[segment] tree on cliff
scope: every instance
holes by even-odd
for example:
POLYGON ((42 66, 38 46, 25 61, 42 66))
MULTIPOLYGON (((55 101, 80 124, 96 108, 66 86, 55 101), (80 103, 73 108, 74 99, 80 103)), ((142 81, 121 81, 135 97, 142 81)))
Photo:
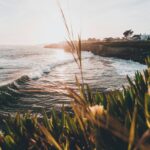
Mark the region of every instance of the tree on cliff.
POLYGON ((128 39, 128 37, 129 37, 135 32, 133 31, 130 29, 131 30, 126 30, 123 34, 126 39, 128 39))

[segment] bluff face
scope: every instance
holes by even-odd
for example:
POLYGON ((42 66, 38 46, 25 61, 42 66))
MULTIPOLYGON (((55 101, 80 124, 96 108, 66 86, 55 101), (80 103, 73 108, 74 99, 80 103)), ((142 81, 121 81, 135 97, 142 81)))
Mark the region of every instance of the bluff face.
POLYGON ((94 54, 99 55, 105 57, 113 57, 123 59, 136 61, 141 63, 145 63, 145 58, 148 56, 150 56, 150 42, 148 41, 125 41, 121 42, 103 42, 83 43, 82 46, 82 50, 85 51, 90 51, 94 54))
MULTIPOLYGON (((141 63, 145 63, 145 58, 148 56, 150 56, 150 41, 123 41, 119 42, 82 42, 82 50, 85 51, 91 51, 93 54, 105 57, 113 57, 123 59, 136 61, 141 63)), ((65 49, 66 51, 70 51, 70 47, 66 44, 62 45, 56 45, 52 47, 48 46, 45 48, 55 48, 53 47, 59 48, 57 47, 65 49)))

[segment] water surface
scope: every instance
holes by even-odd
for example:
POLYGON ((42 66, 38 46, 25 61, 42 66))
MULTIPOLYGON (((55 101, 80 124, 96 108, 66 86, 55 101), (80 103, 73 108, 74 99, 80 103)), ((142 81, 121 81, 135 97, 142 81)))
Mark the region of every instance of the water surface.
MULTIPOLYGON (((0 113, 4 114, 4 113, 20 111, 20 112, 29 110, 39 112, 43 109, 48 110, 53 107, 57 107, 63 104, 69 104, 70 100, 65 96, 66 92, 63 86, 68 86, 72 88, 76 89, 75 82, 75 74, 80 78, 80 71, 75 63, 71 54, 65 52, 61 49, 46 49, 39 46, 1 46, 0 49, 0 113)), ((89 52, 82 52, 83 60, 83 71, 85 83, 88 83, 92 89, 100 91, 111 90, 120 88, 123 84, 127 83, 126 76, 127 74, 132 78, 137 70, 141 71, 146 68, 146 66, 133 61, 117 59, 113 58, 106 58, 94 55, 89 52)))

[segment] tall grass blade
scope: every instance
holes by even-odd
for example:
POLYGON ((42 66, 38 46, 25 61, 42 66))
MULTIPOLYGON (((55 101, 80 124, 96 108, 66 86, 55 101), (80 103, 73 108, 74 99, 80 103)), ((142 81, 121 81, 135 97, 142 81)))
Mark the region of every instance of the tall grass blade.
POLYGON ((55 139, 45 127, 40 125, 41 124, 38 125, 40 129, 45 136, 47 140, 47 142, 51 145, 52 145, 58 149, 59 150, 63 150, 55 139))
POLYGON ((150 127, 150 111, 149 113, 150 105, 150 95, 146 94, 145 97, 145 113, 146 123, 148 127, 149 129, 150 127))
POLYGON ((130 129, 129 140, 128 150, 132 150, 134 144, 136 131, 136 126, 137 114, 138 108, 137 107, 137 103, 135 103, 134 108, 134 112, 133 113, 131 125, 130 129))

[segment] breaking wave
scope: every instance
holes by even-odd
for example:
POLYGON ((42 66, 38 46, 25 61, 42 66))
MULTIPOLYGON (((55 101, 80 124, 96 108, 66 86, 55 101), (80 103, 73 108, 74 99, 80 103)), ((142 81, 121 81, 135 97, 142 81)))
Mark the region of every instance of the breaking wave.
POLYGON ((17 100, 19 96, 23 95, 22 94, 19 90, 19 86, 29 81, 31 79, 27 76, 23 76, 19 78, 13 82, 6 85, 0 87, 0 104, 2 104, 9 105, 11 101, 16 102, 13 100, 17 100))

